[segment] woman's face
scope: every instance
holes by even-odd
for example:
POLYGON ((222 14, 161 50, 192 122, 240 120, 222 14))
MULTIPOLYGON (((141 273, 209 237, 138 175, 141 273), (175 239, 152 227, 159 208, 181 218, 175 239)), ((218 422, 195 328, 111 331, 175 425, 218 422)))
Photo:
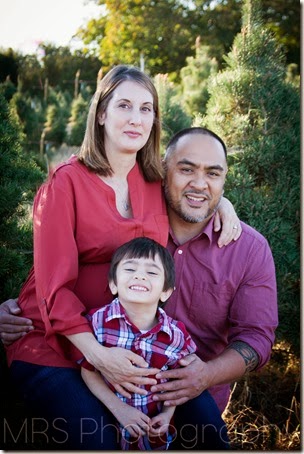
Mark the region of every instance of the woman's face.
POLYGON ((149 91, 141 85, 133 81, 123 81, 113 92, 113 94, 104 113, 100 114, 98 117, 99 124, 104 126, 104 132, 105 148, 108 158, 115 153, 135 153, 145 145, 150 135, 154 120, 153 97, 149 91))

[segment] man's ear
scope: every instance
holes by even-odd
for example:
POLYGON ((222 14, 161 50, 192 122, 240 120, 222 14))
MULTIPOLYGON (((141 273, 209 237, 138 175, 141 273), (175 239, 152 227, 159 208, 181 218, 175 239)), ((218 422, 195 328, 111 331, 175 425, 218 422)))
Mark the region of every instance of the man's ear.
POLYGON ((112 294, 115 295, 119 292, 118 291, 116 284, 115 285, 114 281, 110 281, 109 283, 109 287, 111 291, 112 294))
POLYGON ((167 290, 162 292, 159 299, 160 299, 160 301, 164 303, 165 302, 167 301, 173 292, 174 290, 175 289, 171 288, 167 290))

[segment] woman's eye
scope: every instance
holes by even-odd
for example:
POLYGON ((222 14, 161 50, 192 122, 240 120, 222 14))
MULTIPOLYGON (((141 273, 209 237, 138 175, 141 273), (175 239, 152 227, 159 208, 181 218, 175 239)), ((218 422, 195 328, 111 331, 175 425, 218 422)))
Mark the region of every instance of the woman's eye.
POLYGON ((131 268, 125 268, 125 271, 130 272, 134 272, 135 270, 131 268))
POLYGON ((125 103, 121 103, 120 105, 119 103, 119 107, 123 108, 124 109, 128 109, 129 107, 129 105, 125 103))
POLYGON ((152 110, 152 108, 145 106, 143 108, 142 106, 142 111, 147 112, 151 112, 152 110))

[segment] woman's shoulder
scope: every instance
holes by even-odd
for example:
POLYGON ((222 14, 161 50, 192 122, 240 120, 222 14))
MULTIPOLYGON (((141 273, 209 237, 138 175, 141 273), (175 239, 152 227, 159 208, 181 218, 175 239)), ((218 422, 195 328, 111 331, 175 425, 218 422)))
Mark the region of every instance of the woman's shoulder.
POLYGON ((64 161, 58 164, 54 169, 50 170, 48 178, 48 182, 57 184, 61 182, 76 182, 81 180, 87 176, 91 173, 85 165, 81 163, 76 155, 72 155, 71 157, 64 161))

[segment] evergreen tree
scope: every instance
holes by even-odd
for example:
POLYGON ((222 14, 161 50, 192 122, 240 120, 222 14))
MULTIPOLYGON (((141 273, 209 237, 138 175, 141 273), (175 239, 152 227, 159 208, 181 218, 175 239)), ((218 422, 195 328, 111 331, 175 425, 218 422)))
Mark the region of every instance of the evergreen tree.
POLYGON ((191 116, 194 116, 198 114, 203 115, 206 113, 206 105, 209 98, 208 85, 208 79, 211 75, 215 75, 218 69, 218 65, 215 59, 210 57, 208 53, 209 51, 209 46, 204 46, 200 44, 200 40, 199 37, 196 41, 196 52, 195 57, 187 57, 186 59, 187 65, 181 69, 180 76, 181 74, 181 81, 182 97, 186 112, 191 116))
POLYGON ((155 85, 158 93, 162 124, 162 133, 161 142, 164 149, 172 135, 182 129, 191 126, 191 117, 182 109, 180 97, 177 95, 177 91, 173 83, 169 81, 167 75, 158 74, 154 79, 155 85))
POLYGON ((0 284, 0 302, 18 294, 21 285, 27 274, 32 261, 32 238, 29 205, 33 198, 33 194, 44 178, 44 174, 28 153, 24 154, 21 146, 22 136, 18 122, 10 110, 7 102, 0 93, 0 284))
POLYGON ((68 125, 68 145, 80 146, 83 140, 86 126, 86 122, 89 108, 89 101, 84 99, 80 93, 77 98, 73 100, 71 108, 71 114, 70 121, 68 125))
POLYGON ((288 340, 295 349, 299 350, 299 322, 300 318, 299 301, 299 270, 300 262, 299 241, 300 223, 299 219, 300 181, 300 97, 298 88, 287 80, 283 55, 272 35, 263 25, 259 0, 245 0, 243 12, 243 25, 241 33, 235 38, 233 48, 226 58, 227 68, 210 81, 210 93, 205 124, 225 139, 227 143, 235 152, 230 162, 231 166, 227 181, 226 190, 235 205, 240 217, 261 232, 268 240, 272 249, 276 266, 278 288, 280 325, 278 331, 278 338, 288 340))
POLYGON ((57 92, 53 89, 49 89, 49 95, 47 101, 48 104, 46 113, 45 134, 45 140, 51 143, 51 145, 57 146, 62 144, 66 138, 66 127, 68 123, 68 119, 70 115, 70 109, 71 99, 70 95, 65 92, 57 92))
POLYGON ((30 98, 18 90, 14 95, 10 101, 10 105, 15 111, 18 117, 22 130, 26 137, 24 144, 28 150, 33 150, 39 151, 39 143, 42 131, 43 130, 44 116, 43 108, 40 100, 36 98, 37 99, 30 98))

